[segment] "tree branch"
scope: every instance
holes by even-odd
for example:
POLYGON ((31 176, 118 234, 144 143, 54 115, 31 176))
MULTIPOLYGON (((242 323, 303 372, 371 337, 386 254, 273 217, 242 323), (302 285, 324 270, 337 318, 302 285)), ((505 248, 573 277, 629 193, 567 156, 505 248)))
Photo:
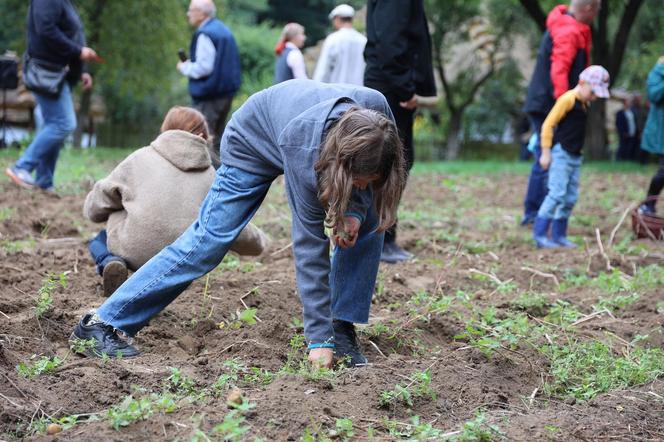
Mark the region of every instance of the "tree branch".
POLYGON ((607 68, 609 72, 612 82, 618 77, 626 48, 630 31, 635 20, 639 10, 643 4, 643 0, 629 0, 628 4, 625 7, 616 34, 615 34, 611 50, 610 62, 607 68))
POLYGON ((529 15, 537 25, 542 33, 546 30, 546 14, 540 5, 538 0, 519 0, 520 3, 529 15))
POLYGON ((442 38, 441 43, 434 45, 433 50, 437 61, 436 66, 438 73, 442 83, 445 95, 445 102, 448 108, 452 112, 456 112, 456 107, 454 104, 453 98, 450 85, 446 76, 444 65, 444 61, 441 53, 440 46, 442 46, 442 38))

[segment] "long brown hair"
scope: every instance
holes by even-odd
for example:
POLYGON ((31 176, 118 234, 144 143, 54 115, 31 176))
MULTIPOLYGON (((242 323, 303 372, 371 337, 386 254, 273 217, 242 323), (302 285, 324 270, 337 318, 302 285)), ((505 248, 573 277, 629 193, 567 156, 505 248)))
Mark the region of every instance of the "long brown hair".
POLYGON ((397 209, 406 182, 405 163, 403 155, 403 147, 395 126, 391 120, 380 113, 372 110, 354 107, 344 113, 340 119, 330 128, 325 138, 315 169, 318 175, 319 189, 318 198, 326 209, 325 225, 334 228, 341 222, 347 209, 353 187, 353 177, 379 177, 372 185, 375 203, 379 221, 378 231, 385 231, 396 222, 397 209))
POLYGON ((205 118, 202 113, 195 109, 190 107, 180 106, 175 106, 169 110, 165 117, 161 127, 161 132, 164 132, 168 130, 183 130, 202 137, 207 141, 209 138, 209 130, 205 118))

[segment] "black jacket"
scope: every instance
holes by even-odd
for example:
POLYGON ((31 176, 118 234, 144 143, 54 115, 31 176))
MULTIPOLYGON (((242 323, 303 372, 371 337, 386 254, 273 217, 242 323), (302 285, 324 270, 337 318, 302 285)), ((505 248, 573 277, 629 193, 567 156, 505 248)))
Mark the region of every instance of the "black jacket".
POLYGON ((416 94, 423 96, 436 96, 436 89, 432 65, 431 42, 424 10, 423 0, 368 0, 366 31, 368 38, 364 53, 366 64, 364 80, 365 86, 378 90, 387 96, 394 97, 401 101, 406 101, 416 94))
POLYGON ((53 63, 62 66, 69 66, 70 70, 67 79, 72 86, 78 81, 83 70, 83 65, 80 59, 80 51, 85 44, 85 40, 82 23, 73 5, 71 0, 32 0, 28 12, 28 52, 31 57, 53 63))

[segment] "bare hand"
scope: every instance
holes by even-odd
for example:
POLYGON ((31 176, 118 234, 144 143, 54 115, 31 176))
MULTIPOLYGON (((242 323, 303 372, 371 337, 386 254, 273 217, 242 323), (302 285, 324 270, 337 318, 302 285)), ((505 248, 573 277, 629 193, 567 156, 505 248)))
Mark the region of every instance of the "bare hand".
POLYGON ((359 229, 361 224, 359 219, 353 216, 345 216, 342 223, 338 225, 334 232, 334 241, 337 246, 344 248, 349 248, 354 246, 357 240, 359 229))
POLYGON ((80 55, 80 59, 84 61, 95 61, 99 59, 99 57, 96 52, 96 51, 91 48, 87 47, 82 47, 80 55))
POLYGON ((551 163, 551 157, 550 150, 543 150, 540 156, 539 163, 542 169, 547 171, 551 163))
POLYGON ((418 106, 418 97, 415 93, 409 100, 404 102, 400 102, 400 106, 407 109, 412 110, 416 109, 418 106))
POLYGON ((88 73, 82 73, 81 78, 82 86, 83 90, 88 90, 92 88, 93 82, 92 76, 88 73))
POLYGON ((179 61, 176 66, 177 70, 180 71, 181 71, 181 69, 184 64, 184 62, 180 61, 179 61))
POLYGON ((331 368, 333 361, 333 350, 330 348, 316 348, 310 350, 308 358, 309 360, 315 368, 331 368))

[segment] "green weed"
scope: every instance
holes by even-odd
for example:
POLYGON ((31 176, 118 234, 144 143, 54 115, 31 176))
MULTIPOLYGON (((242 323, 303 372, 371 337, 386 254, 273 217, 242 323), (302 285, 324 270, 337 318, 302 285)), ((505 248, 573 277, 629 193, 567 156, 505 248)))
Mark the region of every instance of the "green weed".
POLYGON ((9 240, 4 240, 0 241, 0 248, 10 255, 15 254, 21 252, 25 250, 34 248, 37 242, 32 238, 25 240, 17 240, 13 241, 9 240))
POLYGON ((170 376, 166 380, 170 390, 176 393, 183 395, 189 395, 195 392, 196 388, 195 382, 190 378, 182 374, 182 372, 178 368, 170 367, 170 376))
POLYGON ((637 294, 633 293, 630 295, 616 295, 612 297, 608 298, 600 298, 597 304, 593 306, 593 310, 598 311, 607 310, 613 313, 619 310, 623 310, 630 305, 637 301, 641 297, 637 294))
POLYGON ((161 394, 153 394, 136 399, 130 395, 128 396, 119 404, 110 408, 106 413, 106 417, 111 425, 116 430, 128 426, 137 421, 148 419, 157 412, 172 413, 178 409, 178 397, 170 393, 166 392, 161 394))
POLYGON ((43 356, 37 359, 37 355, 34 355, 29 359, 35 362, 31 363, 22 362, 17 365, 17 370, 20 375, 28 379, 32 379, 40 375, 49 373, 53 371, 61 365, 64 361, 55 355, 53 358, 43 356))
POLYGON ((429 369, 422 372, 417 372, 412 375, 410 383, 405 386, 397 384, 393 390, 385 390, 381 392, 379 399, 379 406, 383 408, 387 408, 393 405, 398 401, 410 407, 414 407, 413 399, 428 396, 434 401, 436 397, 436 393, 431 387, 431 374, 429 369))
POLYGON ((48 273, 48 274, 42 285, 38 291, 38 296, 35 314, 37 318, 41 318, 51 307, 53 302, 52 295, 53 291, 60 285, 61 287, 66 288, 67 282, 66 273, 60 273, 56 278, 56 275, 52 273, 48 273))
POLYGON ((545 316, 547 308, 549 304, 547 297, 541 293, 523 292, 516 298, 510 301, 510 306, 516 309, 524 311, 534 316, 545 316))
POLYGON ((549 359, 551 363, 550 373, 552 378, 545 386, 545 392, 550 395, 572 396, 582 400, 590 400, 598 394, 611 390, 628 388, 649 382, 664 374, 664 352, 659 349, 644 349, 637 347, 625 355, 616 355, 609 345, 599 341, 587 342, 573 341, 564 346, 551 346, 543 347, 542 351, 549 359))
POLYGON ((243 414, 255 407, 255 404, 245 402, 225 415, 223 422, 217 425, 213 428, 211 433, 215 436, 220 438, 225 441, 242 441, 246 439, 245 435, 251 428, 245 425, 245 418, 243 414))
POLYGON ((11 207, 3 207, 1 208, 0 209, 0 222, 8 220, 10 220, 15 213, 16 213, 16 209, 11 207))
POLYGON ((545 316, 545 320, 561 327, 567 327, 583 316, 583 314, 579 311, 569 302, 562 300, 556 300, 549 310, 548 314, 545 316))
POLYGON ((480 411, 473 420, 468 421, 464 423, 460 434, 452 436, 451 440, 463 442, 489 442, 504 438, 504 434, 500 430, 498 426, 487 423, 486 415, 484 412, 480 411))

